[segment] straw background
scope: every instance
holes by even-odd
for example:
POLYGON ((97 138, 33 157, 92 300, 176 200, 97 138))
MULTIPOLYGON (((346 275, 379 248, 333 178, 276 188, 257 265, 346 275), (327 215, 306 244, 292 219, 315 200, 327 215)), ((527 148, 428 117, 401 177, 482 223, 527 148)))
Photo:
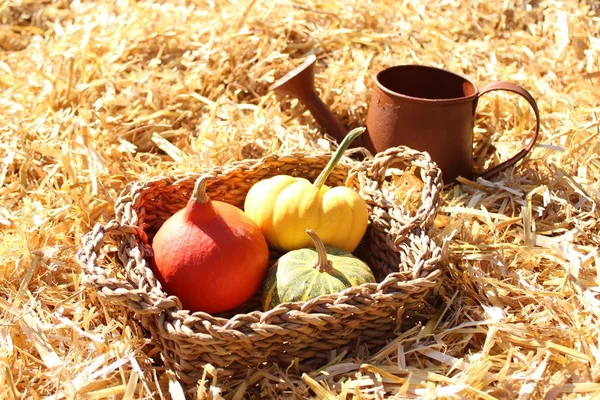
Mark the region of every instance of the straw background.
MULTIPOLYGON (((600 211, 600 89, 600 2, 571 0, 295 1, 236 0, 226 1, 78 1, 24 0, 0 3, 0 399, 191 398, 357 398, 372 399, 388 397, 515 399, 591 398, 600 391, 600 211), (330 151, 334 146, 298 103, 266 92, 270 84, 313 52, 318 56, 316 84, 323 99, 349 128, 364 125, 373 74, 384 67, 404 63, 420 63, 444 67, 472 78, 480 86, 501 79, 525 86, 538 102, 542 119, 539 143, 525 162, 489 180, 446 186, 442 206, 431 233, 444 247, 444 280, 416 325, 411 323, 379 353, 338 354, 328 367, 300 377, 272 365, 240 381, 224 381, 209 367, 196 388, 184 388, 160 364, 158 351, 128 315, 99 301, 94 292, 80 288, 80 270, 74 259, 83 232, 113 216, 113 204, 126 183, 162 174, 196 171, 250 157, 294 151, 330 151)), ((528 140, 534 117, 526 102, 512 94, 492 93, 480 99, 475 136, 476 157, 481 168, 507 158, 528 140)))

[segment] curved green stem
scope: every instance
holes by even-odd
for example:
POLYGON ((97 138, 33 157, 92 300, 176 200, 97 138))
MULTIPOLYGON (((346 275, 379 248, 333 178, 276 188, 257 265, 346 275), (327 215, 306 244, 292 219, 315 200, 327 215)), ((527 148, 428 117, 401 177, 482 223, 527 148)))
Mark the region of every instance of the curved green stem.
POLYGON ((315 180, 314 185, 319 189, 323 186, 329 175, 333 170, 340 160, 344 153, 351 143, 354 140, 364 132, 367 128, 361 127, 354 129, 348 133, 344 139, 340 144, 338 148, 331 158, 328 163, 315 180))
POLYGON ((320 272, 325 272, 330 271, 333 267, 331 261, 328 260, 325 246, 315 232, 309 229, 305 231, 312 239, 316 249, 317 253, 317 261, 313 267, 320 272))

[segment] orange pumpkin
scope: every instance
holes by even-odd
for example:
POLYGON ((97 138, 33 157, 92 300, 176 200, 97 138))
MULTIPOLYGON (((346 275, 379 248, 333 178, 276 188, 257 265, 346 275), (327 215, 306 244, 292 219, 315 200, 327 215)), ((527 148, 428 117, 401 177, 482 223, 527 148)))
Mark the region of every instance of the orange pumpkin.
POLYGON ((196 184, 193 193, 186 206, 167 219, 157 232, 152 243, 153 253, 152 268, 168 293, 176 296, 181 300, 183 307, 192 311, 201 311, 209 313, 218 313, 231 310, 246 302, 259 289, 268 267, 269 253, 266 241, 259 227, 239 208, 221 201, 211 201, 205 191, 206 179, 200 179, 196 184))

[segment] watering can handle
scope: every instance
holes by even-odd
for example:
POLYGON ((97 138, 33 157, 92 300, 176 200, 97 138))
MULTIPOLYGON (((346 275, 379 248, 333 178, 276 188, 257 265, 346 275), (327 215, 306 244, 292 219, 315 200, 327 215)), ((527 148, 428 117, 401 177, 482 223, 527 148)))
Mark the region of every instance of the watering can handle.
POLYGON ((520 86, 507 82, 493 82, 483 87, 477 96, 480 97, 484 94, 492 91, 499 90, 509 91, 518 94, 527 100, 534 112, 536 119, 536 125, 533 138, 530 141, 524 148, 511 158, 478 175, 486 179, 507 168, 515 164, 529 153, 534 146, 538 138, 540 125, 540 121, 539 110, 536 102, 529 92, 520 86))

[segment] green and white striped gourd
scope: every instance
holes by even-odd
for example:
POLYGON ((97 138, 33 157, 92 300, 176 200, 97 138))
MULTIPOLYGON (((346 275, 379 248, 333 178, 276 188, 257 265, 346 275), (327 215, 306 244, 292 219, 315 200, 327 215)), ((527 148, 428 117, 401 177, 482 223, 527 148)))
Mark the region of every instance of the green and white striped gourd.
POLYGON ((282 303, 305 301, 323 295, 337 293, 349 287, 375 282, 374 276, 368 265, 345 250, 333 248, 324 246, 314 231, 307 230, 315 245, 315 249, 305 248, 291 251, 283 255, 269 270, 264 284, 262 299, 263 309, 267 311, 282 303))

